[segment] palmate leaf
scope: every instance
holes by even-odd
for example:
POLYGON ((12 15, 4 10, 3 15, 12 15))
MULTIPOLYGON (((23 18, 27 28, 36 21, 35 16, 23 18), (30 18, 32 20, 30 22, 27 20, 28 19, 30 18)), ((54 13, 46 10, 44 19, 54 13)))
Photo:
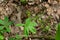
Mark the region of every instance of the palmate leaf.
POLYGON ((35 22, 31 21, 31 19, 29 17, 26 21, 25 26, 24 25, 25 29, 24 30, 26 31, 24 31, 27 36, 29 35, 29 31, 33 33, 33 34, 36 33, 36 29, 33 27, 37 25, 35 22))
POLYGON ((13 24, 13 22, 9 21, 8 17, 6 16, 5 15, 4 20, 0 20, 0 24, 2 24, 2 26, 0 26, 0 30, 3 30, 1 31, 5 30, 5 32, 10 32, 10 30, 9 26, 13 24), (3 29, 4 28, 6 29, 3 29))
POLYGON ((35 25, 36 27, 37 23, 31 20, 31 18, 28 18, 27 20, 26 18, 25 24, 16 24, 16 26, 23 26, 24 28, 24 34, 27 38, 29 34, 29 32, 30 32, 34 34, 35 33, 36 33, 35 25))
POLYGON ((60 40, 60 22, 58 25, 58 28, 56 32, 56 36, 55 40, 60 40))

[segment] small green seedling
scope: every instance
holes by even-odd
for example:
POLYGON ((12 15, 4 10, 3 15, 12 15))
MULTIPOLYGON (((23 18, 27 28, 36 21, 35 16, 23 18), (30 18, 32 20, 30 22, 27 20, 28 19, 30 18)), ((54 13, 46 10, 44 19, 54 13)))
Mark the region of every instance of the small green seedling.
POLYGON ((13 24, 11 23, 13 22, 9 21, 8 17, 5 16, 4 20, 1 20, 0 18, 0 32, 3 32, 1 33, 6 32, 10 32, 10 30, 9 26, 13 24))
POLYGON ((59 22, 58 27, 56 31, 56 35, 55 40, 60 40, 60 24, 59 22))
POLYGON ((26 19, 25 24, 16 24, 16 26, 24 26, 24 34, 27 38, 29 34, 29 32, 30 32, 34 34, 36 33, 35 25, 36 27, 37 23, 33 21, 31 21, 31 18, 27 18, 29 19, 26 19))

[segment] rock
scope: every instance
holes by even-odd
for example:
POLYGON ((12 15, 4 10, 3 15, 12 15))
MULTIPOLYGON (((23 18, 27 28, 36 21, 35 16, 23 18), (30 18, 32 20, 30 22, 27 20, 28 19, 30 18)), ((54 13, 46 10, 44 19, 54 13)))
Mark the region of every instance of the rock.
POLYGON ((29 0, 28 3, 28 5, 34 5, 35 4, 34 0, 29 0))

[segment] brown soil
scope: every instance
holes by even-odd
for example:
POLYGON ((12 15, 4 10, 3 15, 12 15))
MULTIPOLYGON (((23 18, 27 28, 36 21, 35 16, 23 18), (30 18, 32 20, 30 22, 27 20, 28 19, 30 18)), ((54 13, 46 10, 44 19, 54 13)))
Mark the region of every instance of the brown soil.
MULTIPOLYGON (((19 2, 21 1, 17 0, 2 0, 4 1, 1 0, 0 3, 0 19, 2 19, 3 21, 4 17, 4 16, 8 16, 9 18, 9 20, 14 21, 14 25, 9 28, 11 28, 11 33, 4 33, 5 38, 15 36, 15 34, 18 34, 23 36, 22 40, 55 40, 55 37, 54 39, 56 32, 56 28, 55 30, 56 26, 55 28, 56 24, 58 24, 60 21, 60 1, 59 0, 55 1, 57 0, 47 0, 43 1, 37 0, 32 1, 31 4, 28 0, 28 3, 24 5, 19 2), (18 23, 23 23, 24 22, 26 18, 28 18, 27 14, 25 14, 25 11, 28 10, 31 12, 31 16, 32 18, 36 16, 38 16, 38 19, 36 19, 36 21, 38 24, 37 28, 36 26, 37 33, 34 35, 30 34, 28 38, 26 39, 23 35, 23 27, 17 27, 13 26, 18 23), (46 32, 42 30, 44 29, 41 28, 41 25, 38 20, 40 18, 43 18, 41 19, 45 22, 46 20, 47 22, 43 25, 46 26, 49 24, 50 24, 50 26, 51 30, 46 32), (52 18, 49 18, 50 17, 52 18), (48 20, 49 21, 47 21, 47 20, 48 20)), ((7 40, 6 38, 5 40, 7 40)))

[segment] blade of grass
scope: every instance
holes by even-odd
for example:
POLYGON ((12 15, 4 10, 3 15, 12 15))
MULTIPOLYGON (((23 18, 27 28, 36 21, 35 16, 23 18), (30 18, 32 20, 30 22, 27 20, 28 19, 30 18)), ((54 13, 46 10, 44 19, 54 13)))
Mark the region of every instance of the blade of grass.
POLYGON ((58 25, 58 29, 56 31, 56 36, 55 40, 60 40, 60 22, 58 25))

